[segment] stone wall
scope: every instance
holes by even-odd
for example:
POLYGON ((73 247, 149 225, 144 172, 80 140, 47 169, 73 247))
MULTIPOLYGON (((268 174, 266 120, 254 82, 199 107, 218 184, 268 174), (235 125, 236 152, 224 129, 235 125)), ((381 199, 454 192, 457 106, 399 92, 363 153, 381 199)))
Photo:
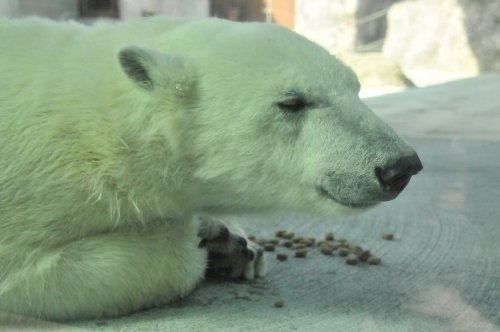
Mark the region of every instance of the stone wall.
POLYGON ((160 0, 120 0, 120 18, 125 19, 135 17, 139 17, 144 15, 164 14, 172 16, 206 17, 209 15, 209 0, 176 0, 174 1, 170 0, 166 1, 160 0))
POLYGON ((500 71, 500 1, 484 0, 458 0, 458 4, 462 7, 464 14, 464 25, 469 45, 477 60, 481 71, 500 71))
POLYGON ((400 0, 358 0, 358 4, 355 16, 356 20, 356 30, 355 49, 358 51, 367 51, 372 52, 381 50, 386 35, 387 27, 387 13, 392 4, 400 0))
POLYGON ((301 34, 318 43, 333 53, 359 51, 380 51, 386 32, 386 14, 389 7, 399 0, 295 0, 295 30, 301 34))
POLYGON ((295 30, 299 33, 324 47, 333 53, 352 51, 354 48, 356 35, 355 16, 358 0, 340 0, 336 1, 328 0, 296 0, 295 5, 295 30))
POLYGON ((412 76, 411 72, 438 72, 443 76, 457 77, 474 75, 482 71, 500 70, 500 2, 484 0, 406 0, 392 6, 388 15, 388 30, 383 49, 384 54, 400 63, 403 69, 412 76))
POLYGON ((78 0, 0 0, 0 16, 7 17, 38 16, 50 18, 56 20, 64 20, 78 18, 78 0))
MULTIPOLYGON (((160 0, 118 0, 119 17, 124 19, 146 15, 157 14, 162 13, 167 15, 176 16, 207 17, 209 14, 209 0, 170 0, 166 1, 160 0)), ((79 19, 79 0, 0 0, 0 16, 7 17, 37 16, 50 18, 56 20, 79 19)))

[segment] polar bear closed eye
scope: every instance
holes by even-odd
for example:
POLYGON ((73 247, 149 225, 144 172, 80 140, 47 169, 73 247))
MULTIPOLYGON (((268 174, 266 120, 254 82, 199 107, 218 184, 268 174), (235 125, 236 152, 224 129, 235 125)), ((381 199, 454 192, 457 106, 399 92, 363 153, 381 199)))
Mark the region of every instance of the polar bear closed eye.
POLYGON ((0 311, 55 320, 123 315, 186 295, 202 280, 207 267, 225 276, 252 279, 266 273, 261 250, 247 238, 239 225, 212 217, 221 214, 291 210, 332 216, 361 209, 395 198, 422 166, 415 152, 384 123, 374 115, 358 97, 359 83, 353 72, 325 50, 290 31, 274 25, 234 23, 216 19, 194 20, 161 17, 88 27, 74 23, 57 23, 36 19, 0 21, 0 38, 5 46, 0 55, 0 139, 0 311))

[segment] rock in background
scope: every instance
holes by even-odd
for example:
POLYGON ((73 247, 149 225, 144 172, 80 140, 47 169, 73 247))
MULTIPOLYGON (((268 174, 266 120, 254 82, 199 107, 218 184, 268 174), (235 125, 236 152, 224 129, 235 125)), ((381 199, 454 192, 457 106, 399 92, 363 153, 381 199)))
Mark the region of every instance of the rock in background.
POLYGON ((462 77, 475 75, 482 71, 500 70, 500 2, 485 0, 406 0, 393 5, 390 9, 388 15, 388 29, 383 48, 383 54, 397 61, 401 66, 404 72, 415 81, 417 85, 425 85, 462 77))
POLYGON ((352 51, 355 44, 356 33, 355 20, 355 16, 358 0, 352 0, 334 1, 328 0, 295 0, 295 30, 308 38, 324 47, 332 53, 352 51))
POLYGON ((362 87, 361 95, 369 95, 399 91, 413 85, 404 75, 399 66, 398 62, 385 57, 380 53, 387 30, 386 15, 389 7, 398 0, 301 0, 296 0, 295 5, 296 13, 295 30, 308 38, 324 47, 332 53, 337 55, 356 72, 360 80, 362 87))
POLYGON ((355 71, 361 84, 362 88, 359 96, 365 97, 396 92, 415 86, 411 80, 406 77, 397 62, 386 57, 379 52, 367 52, 365 53, 341 53, 337 56, 355 71))
POLYGON ((355 51, 360 52, 368 52, 381 51, 387 30, 387 13, 391 6, 391 5, 400 0, 357 0, 356 21, 356 28, 355 51))
POLYGON ((462 6, 465 16, 464 24, 469 44, 479 63, 480 71, 500 71, 500 1, 493 0, 458 0, 458 3, 462 6))
POLYGON ((342 59, 357 72, 364 87, 371 88, 376 85, 385 86, 412 86, 407 81, 412 80, 418 87, 475 75, 487 71, 500 71, 500 1, 496 0, 336 0, 296 0, 295 5, 296 12, 295 27, 298 32, 328 49, 331 53, 340 54, 342 59))

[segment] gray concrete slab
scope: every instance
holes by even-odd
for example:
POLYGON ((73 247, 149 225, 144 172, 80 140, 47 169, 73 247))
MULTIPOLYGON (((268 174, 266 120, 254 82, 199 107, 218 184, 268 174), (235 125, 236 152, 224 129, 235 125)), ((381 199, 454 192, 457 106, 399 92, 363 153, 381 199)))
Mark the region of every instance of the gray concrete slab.
POLYGON ((338 219, 320 219, 294 215, 269 217, 249 216, 242 219, 246 229, 259 237, 270 238, 277 229, 287 229, 306 236, 320 237, 331 231, 367 248, 382 258, 382 264, 377 266, 362 265, 349 266, 338 256, 325 256, 313 249, 306 259, 291 258, 285 262, 276 261, 274 253, 268 253, 269 272, 267 277, 250 282, 209 279, 190 296, 173 304, 118 319, 78 322, 63 326, 57 325, 63 331, 352 331, 500 331, 500 161, 500 74, 490 74, 478 77, 365 100, 369 105, 416 148, 424 164, 424 171, 412 180, 408 188, 397 200, 383 204, 364 214, 338 219), (382 240, 380 236, 384 231, 396 234, 393 241, 382 240), (272 305, 278 297, 286 302, 283 308, 276 308, 272 305))

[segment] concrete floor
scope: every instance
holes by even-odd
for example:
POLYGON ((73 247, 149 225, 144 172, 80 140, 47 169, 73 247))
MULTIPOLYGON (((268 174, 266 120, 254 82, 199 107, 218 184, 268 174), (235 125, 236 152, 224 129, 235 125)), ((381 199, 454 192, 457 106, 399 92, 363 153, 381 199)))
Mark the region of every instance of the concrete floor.
POLYGON ((261 238, 270 238, 277 229, 287 229, 302 235, 321 237, 329 230, 367 248, 383 259, 380 266, 363 265, 349 266, 339 256, 327 257, 314 250, 306 259, 289 258, 286 262, 276 261, 274 253, 268 253, 269 272, 267 277, 251 282, 208 280, 188 298, 168 306, 117 319, 79 322, 64 326, 48 324, 33 326, 30 330, 36 330, 43 325, 49 328, 59 327, 61 331, 382 331, 476 331, 487 332, 500 331, 500 172, 500 74, 491 74, 478 77, 365 100, 369 105, 416 148, 424 165, 424 171, 417 176, 397 200, 383 204, 365 214, 337 220, 312 219, 304 216, 245 217, 245 229, 261 238), (384 232, 393 232, 396 240, 386 241, 379 236, 384 232), (272 306, 276 299, 284 299, 283 309, 272 306))

